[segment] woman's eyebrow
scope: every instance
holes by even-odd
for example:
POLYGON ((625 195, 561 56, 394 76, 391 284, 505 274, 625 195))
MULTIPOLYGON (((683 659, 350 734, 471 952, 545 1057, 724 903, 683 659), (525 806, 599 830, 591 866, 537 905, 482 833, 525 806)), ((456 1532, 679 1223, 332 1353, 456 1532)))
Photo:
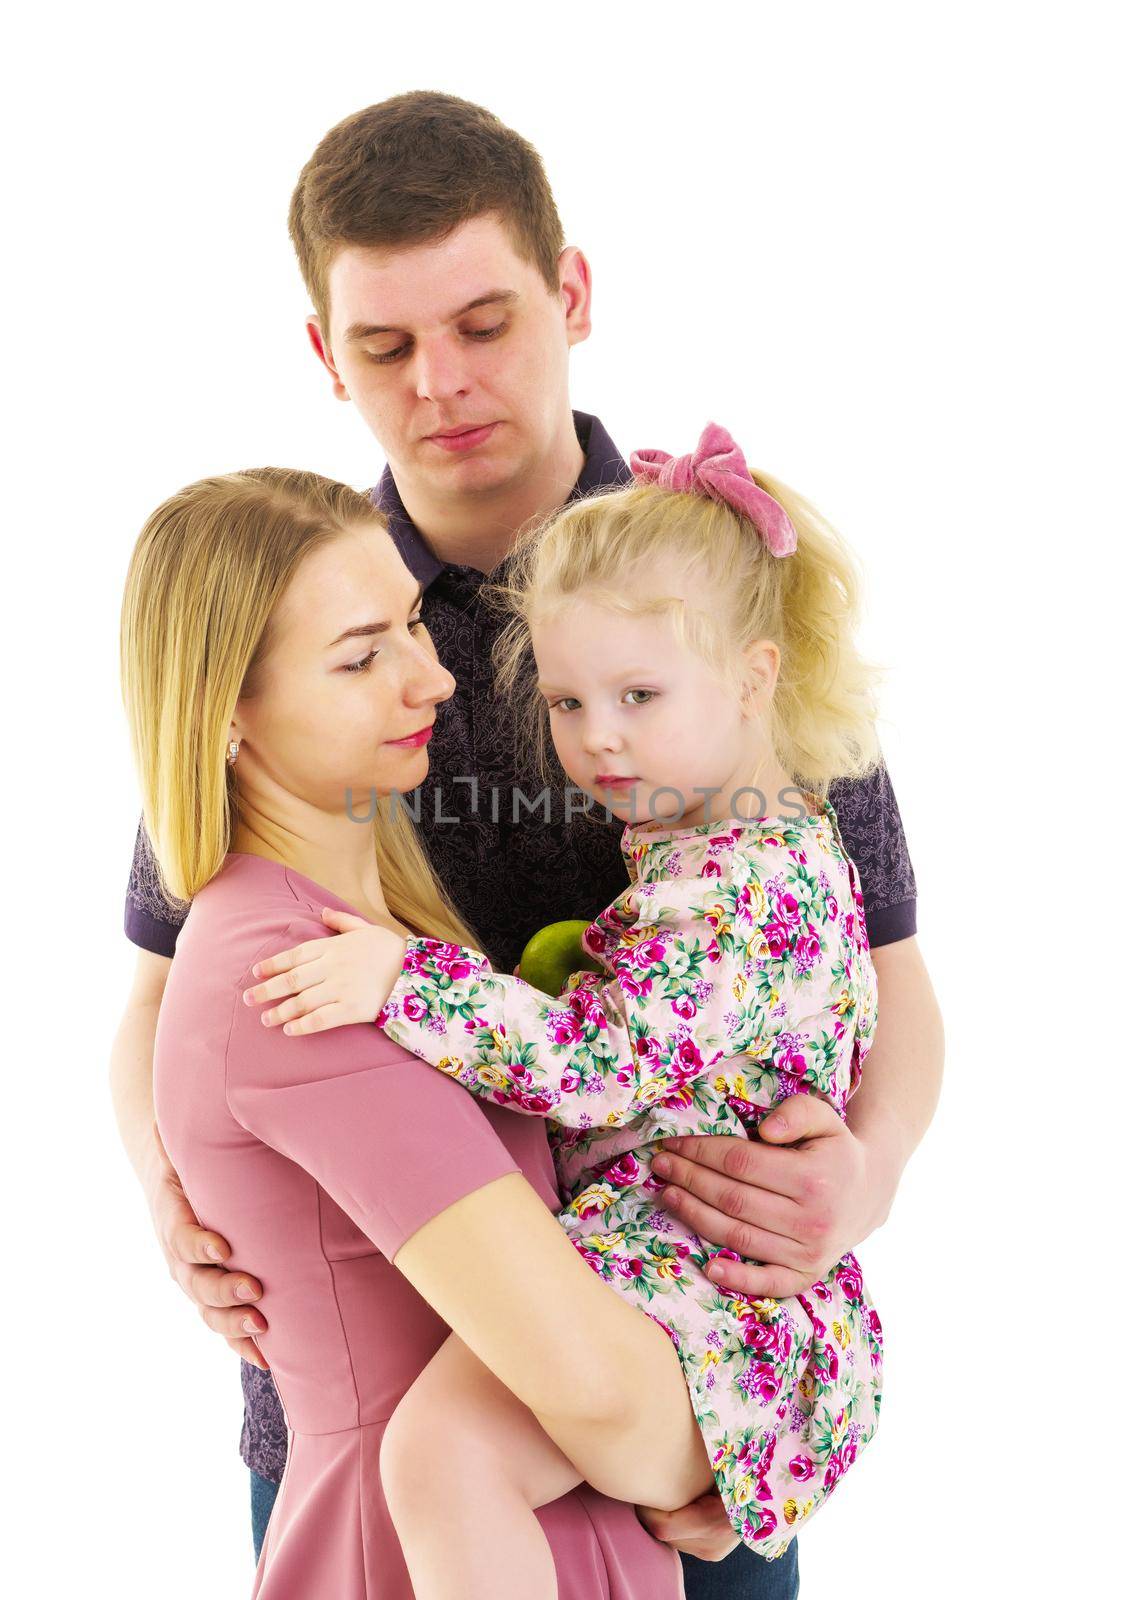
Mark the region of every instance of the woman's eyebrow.
MULTIPOLYGON (((390 629, 391 625, 389 621, 361 624, 345 630, 325 648, 332 648, 343 641, 351 638, 372 636, 382 634, 390 629)), ((410 612, 419 604, 425 594, 425 586, 422 582, 409 606, 410 612)))
MULTIPOLYGON (((491 304, 510 305, 520 298, 516 291, 504 289, 491 291, 474 299, 447 316, 444 321, 452 321, 469 311, 491 304)), ((406 332, 406 329, 397 326, 368 324, 363 322, 355 322, 349 326, 344 335, 346 342, 353 342, 376 335, 406 332)))

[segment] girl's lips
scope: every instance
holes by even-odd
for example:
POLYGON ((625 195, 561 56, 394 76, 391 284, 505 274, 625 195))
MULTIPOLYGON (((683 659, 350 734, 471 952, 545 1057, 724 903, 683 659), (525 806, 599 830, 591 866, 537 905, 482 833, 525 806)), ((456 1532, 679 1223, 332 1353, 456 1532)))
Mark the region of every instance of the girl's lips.
POLYGON ((427 744, 433 733, 433 726, 431 725, 418 733, 401 740, 386 741, 389 744, 401 747, 419 747, 427 744))
POLYGON ((456 452, 472 449, 484 443, 498 424, 494 422, 482 426, 451 434, 440 434, 429 436, 429 441, 447 451, 456 452))
POLYGON ((596 780, 597 786, 602 787, 629 788, 637 784, 639 780, 636 776, 629 778, 601 778, 596 780))

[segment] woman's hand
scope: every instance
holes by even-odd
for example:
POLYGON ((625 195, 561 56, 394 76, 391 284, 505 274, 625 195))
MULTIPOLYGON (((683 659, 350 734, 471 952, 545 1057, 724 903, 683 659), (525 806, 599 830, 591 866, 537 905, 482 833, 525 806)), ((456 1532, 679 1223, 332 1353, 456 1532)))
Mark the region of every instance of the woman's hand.
POLYGON ((290 1035, 311 1033, 354 1023, 374 1021, 389 996, 402 969, 407 942, 392 931, 345 912, 323 908, 323 920, 339 936, 311 940, 254 965, 253 976, 266 980, 244 991, 245 1004, 256 1005, 285 996, 292 997, 262 1015, 265 1026, 285 1024, 283 1031, 290 1035))

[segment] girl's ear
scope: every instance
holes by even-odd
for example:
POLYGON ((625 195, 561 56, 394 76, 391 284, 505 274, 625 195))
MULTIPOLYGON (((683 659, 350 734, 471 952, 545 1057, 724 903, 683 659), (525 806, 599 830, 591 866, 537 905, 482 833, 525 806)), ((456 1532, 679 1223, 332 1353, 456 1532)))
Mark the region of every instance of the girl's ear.
POLYGON ((744 683, 742 693, 743 709, 749 715, 767 708, 772 700, 777 684, 780 665, 780 650, 774 642, 769 640, 755 640, 744 651, 744 683))

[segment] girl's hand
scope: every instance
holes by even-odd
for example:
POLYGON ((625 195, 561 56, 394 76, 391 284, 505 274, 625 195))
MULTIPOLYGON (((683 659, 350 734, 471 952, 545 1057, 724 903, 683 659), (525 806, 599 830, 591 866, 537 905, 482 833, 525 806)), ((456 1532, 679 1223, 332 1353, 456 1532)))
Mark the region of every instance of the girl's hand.
POLYGON ((321 917, 339 936, 312 940, 255 964, 252 975, 265 980, 243 992, 245 1004, 255 1005, 284 996, 292 997, 262 1015, 263 1025, 285 1024, 283 1031, 290 1035, 311 1033, 354 1023, 374 1021, 394 987, 405 957, 406 941, 392 931, 345 912, 324 908, 321 917))

